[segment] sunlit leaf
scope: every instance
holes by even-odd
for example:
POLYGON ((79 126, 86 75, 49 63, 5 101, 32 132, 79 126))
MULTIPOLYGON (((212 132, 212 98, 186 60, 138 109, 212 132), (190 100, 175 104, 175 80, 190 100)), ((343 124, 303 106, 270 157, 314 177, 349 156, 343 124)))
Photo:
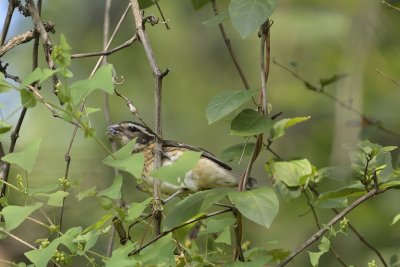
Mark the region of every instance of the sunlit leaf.
POLYGON ((105 196, 112 199, 116 200, 121 198, 121 191, 123 178, 122 175, 117 175, 114 180, 112 185, 110 187, 98 192, 98 196, 105 196))
POLYGON ((293 187, 301 185, 300 181, 302 177, 306 176, 310 176, 312 173, 312 166, 307 159, 302 159, 298 160, 294 160, 287 162, 275 162, 273 166, 274 172, 274 178, 277 180, 282 181, 288 186, 293 186, 293 187))
POLYGON ((15 152, 5 155, 7 156, 2 157, 2 160, 8 162, 12 164, 16 164, 27 171, 27 172, 31 172, 32 171, 36 161, 37 156, 39 152, 40 142, 41 144, 41 139, 37 139, 30 144, 26 146, 24 150, 19 152, 15 152))
POLYGON ((181 185, 184 181, 186 173, 193 169, 199 161, 202 152, 186 151, 179 157, 177 161, 170 165, 166 165, 159 168, 159 169, 155 170, 151 173, 151 177, 154 177, 166 182, 176 185, 181 185))
POLYGON ((255 135, 263 133, 269 130, 273 126, 273 121, 254 110, 250 109, 245 109, 238 114, 233 120, 231 124, 231 135, 248 136, 255 135))
POLYGON ((6 230, 10 231, 18 227, 28 216, 41 207, 42 207, 42 203, 36 203, 36 204, 29 206, 13 206, 11 205, 4 207, 1 213, 4 217, 6 230))
POLYGON ((213 97, 208 104, 206 111, 206 115, 209 125, 221 119, 238 108, 258 93, 260 89, 253 89, 251 90, 244 90, 228 91, 224 91, 213 97))
POLYGON ((396 223, 400 220, 400 214, 398 214, 395 216, 394 217, 392 221, 391 225, 394 225, 396 223))
POLYGON ((270 227, 274 219, 278 213, 279 207, 279 203, 278 199, 276 195, 272 189, 268 187, 259 187, 253 190, 242 192, 233 191, 228 193, 229 199, 242 214, 244 216, 250 220, 259 224, 265 227, 270 227))
POLYGON ((318 266, 320 257, 324 254, 326 253, 324 252, 321 251, 317 252, 308 252, 309 254, 310 261, 312 266, 315 267, 317 267, 318 266))
POLYGON ((231 0, 229 6, 229 11, 232 22, 237 31, 238 31, 243 39, 247 37, 262 25, 270 16, 274 10, 279 0, 231 0))
POLYGON ((299 123, 307 120, 311 118, 312 117, 309 116, 305 117, 301 117, 289 118, 283 119, 275 123, 274 124, 272 128, 271 127, 270 136, 271 140, 274 140, 284 135, 285 129, 295 125, 299 123))

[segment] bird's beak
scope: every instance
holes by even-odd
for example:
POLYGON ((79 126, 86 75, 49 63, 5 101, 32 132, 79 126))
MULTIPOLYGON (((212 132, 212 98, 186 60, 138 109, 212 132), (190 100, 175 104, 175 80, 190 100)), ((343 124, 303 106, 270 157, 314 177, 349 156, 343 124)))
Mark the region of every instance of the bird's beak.
POLYGON ((122 127, 118 124, 116 124, 114 125, 108 126, 107 129, 106 133, 109 137, 113 137, 117 136, 122 133, 121 128, 122 127))

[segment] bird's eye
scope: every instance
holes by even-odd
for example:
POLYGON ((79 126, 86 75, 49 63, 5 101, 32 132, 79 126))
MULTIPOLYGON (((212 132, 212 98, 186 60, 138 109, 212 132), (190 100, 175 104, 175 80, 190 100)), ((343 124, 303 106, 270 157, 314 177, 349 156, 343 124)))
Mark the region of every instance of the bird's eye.
POLYGON ((133 126, 129 126, 129 130, 132 132, 137 132, 138 131, 137 127, 133 126))

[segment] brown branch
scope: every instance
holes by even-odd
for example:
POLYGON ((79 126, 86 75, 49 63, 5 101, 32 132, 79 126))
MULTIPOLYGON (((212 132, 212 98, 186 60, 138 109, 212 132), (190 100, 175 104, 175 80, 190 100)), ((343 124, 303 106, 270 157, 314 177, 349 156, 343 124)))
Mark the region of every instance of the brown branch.
MULTIPOLYGON (((1 46, 0 47, 0 57, 1 57, 9 51, 15 47, 21 44, 26 43, 30 41, 36 37, 39 36, 39 32, 35 29, 31 30, 23 33, 13 37, 1 46)), ((53 32, 54 30, 55 25, 53 22, 47 21, 43 21, 43 24, 47 32, 53 32)))
POLYGON ((18 0, 9 0, 9 2, 6 16, 4 22, 0 39, 0 45, 2 46, 4 44, 11 22, 14 10, 18 6, 19 2, 18 0))
POLYGON ((198 221, 202 220, 219 215, 227 212, 232 211, 231 207, 223 210, 207 214, 205 214, 196 218, 190 220, 180 225, 174 227, 166 231, 162 232, 150 241, 144 245, 137 249, 129 253, 128 256, 132 256, 139 253, 141 251, 158 240, 172 232, 176 231, 176 230, 191 224, 198 221))
POLYGON ((155 3, 158 10, 163 20, 163 22, 165 25, 167 30, 170 30, 170 28, 168 24, 168 21, 165 17, 157 0, 155 2, 155 3))
POLYGON ((107 56, 112 54, 131 45, 134 42, 138 40, 138 38, 136 34, 128 40, 122 44, 112 49, 99 52, 86 53, 76 54, 71 55, 71 59, 83 58, 87 57, 100 56, 107 56))
MULTIPOLYGON (((239 74, 244 85, 244 86, 247 90, 251 88, 250 87, 245 76, 243 71, 236 57, 232 47, 231 42, 225 31, 224 27, 223 27, 222 23, 219 23, 218 25, 222 36, 229 53, 232 60, 235 66, 235 67, 239 74)), ((218 15, 219 13, 215 0, 211 1, 213 9, 215 15, 218 15)))
MULTIPOLYGON (((155 131, 158 136, 162 137, 161 112, 161 102, 162 84, 163 78, 169 73, 169 69, 163 72, 159 68, 157 63, 146 32, 145 31, 142 17, 138 2, 137 0, 130 0, 131 5, 136 27, 136 30, 145 51, 146 55, 154 76, 155 90, 155 131)), ((160 183, 159 179, 154 179, 153 186, 153 195, 154 199, 153 208, 153 212, 155 219, 155 235, 157 236, 161 233, 162 207, 160 192, 160 183)), ((162 144, 162 140, 157 138, 155 148, 154 168, 156 169, 161 166, 162 144)))
POLYGON ((389 3, 384 0, 382 2, 382 3, 387 6, 399 12, 400 12, 400 8, 397 7, 389 3))
POLYGON ((343 210, 332 219, 320 230, 314 234, 300 246, 296 249, 286 258, 275 267, 281 267, 285 266, 291 261, 300 253, 312 244, 317 241, 336 223, 342 219, 350 212, 362 203, 371 198, 381 193, 385 192, 388 188, 380 190, 379 188, 375 188, 370 191, 364 195, 353 202, 353 203, 343 210))
POLYGON ((380 130, 396 137, 400 139, 400 133, 396 132, 385 127, 381 121, 374 119, 369 117, 357 110, 349 103, 343 101, 325 91, 325 89, 323 85, 318 86, 314 85, 306 80, 297 73, 291 69, 285 66, 273 59, 272 62, 284 70, 290 73, 297 79, 303 82, 306 88, 314 92, 319 93, 330 99, 334 102, 338 104, 342 107, 352 112, 357 115, 362 119, 362 123, 366 125, 371 125, 375 126, 380 130))

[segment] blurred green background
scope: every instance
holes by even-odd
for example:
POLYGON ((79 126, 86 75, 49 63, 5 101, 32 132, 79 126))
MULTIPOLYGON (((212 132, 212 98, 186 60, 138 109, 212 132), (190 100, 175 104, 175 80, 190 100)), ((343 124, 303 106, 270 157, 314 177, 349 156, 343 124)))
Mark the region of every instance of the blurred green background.
MULTIPOLYGON (((281 0, 271 18, 274 22, 271 32, 271 56, 282 64, 292 67, 309 82, 318 83, 319 79, 342 73, 349 74, 346 79, 327 88, 329 92, 371 117, 381 120, 385 127, 400 132, 397 106, 400 94, 400 88, 376 72, 376 68, 400 81, 400 14, 374 0, 299 1, 281 0)), ((189 1, 162 0, 160 4, 172 28, 168 32, 163 25, 146 26, 158 63, 162 69, 171 68, 170 74, 163 80, 163 137, 205 148, 219 155, 222 150, 244 140, 229 134, 230 118, 208 126, 204 111, 209 100, 223 90, 244 88, 229 56, 217 27, 206 27, 201 23, 213 16, 211 5, 196 11, 189 1)), ((305 157, 318 167, 347 163, 347 153, 341 145, 356 142, 358 138, 366 138, 383 145, 400 145, 400 139, 371 127, 360 129, 360 119, 325 97, 309 90, 289 73, 272 63, 268 84, 268 101, 272 104, 273 114, 283 111, 281 117, 312 116, 311 120, 287 131, 286 136, 273 144, 274 150, 284 158, 305 157)), ((80 225, 87 226, 99 219, 104 212, 96 201, 86 200, 79 202, 74 197, 78 191, 96 185, 99 190, 111 184, 114 172, 101 162, 108 154, 92 139, 85 139, 80 131, 72 147, 70 178, 78 183, 80 187, 73 188, 66 202, 64 227, 80 225)), ((29 177, 30 186, 54 183, 64 175, 65 165, 64 156, 73 131, 73 126, 53 117, 41 104, 29 111, 21 130, 17 151, 36 138, 43 138, 40 154, 34 171, 29 177)), ((51 37, 56 44, 61 33, 65 35, 74 53, 101 51, 104 1, 93 0, 79 1, 48 1, 43 1, 42 18, 56 22, 57 33, 51 37)), ((265 229, 247 221, 245 227, 245 239, 268 248, 295 248, 317 230, 305 199, 301 198, 292 203, 280 201, 280 213, 270 229, 265 229)), ((393 216, 399 212, 397 192, 393 191, 373 199, 352 212, 348 218, 370 242, 380 249, 386 259, 399 252, 400 236, 399 225, 389 226, 393 216)), ((125 76, 124 83, 115 87, 131 99, 145 121, 154 125, 153 76, 141 45, 135 44, 108 57, 118 75, 125 76)), ((225 26, 239 61, 252 88, 260 88, 259 61, 259 39, 256 32, 246 40, 242 40, 229 21, 225 26)), ((371 259, 379 259, 350 232, 347 237, 334 238, 333 245, 346 263, 364 267, 371 259)), ((22 45, 6 54, 2 59, 10 64, 8 72, 23 77, 31 71, 32 43, 22 45)), ((20 105, 18 93, 0 94, 2 116, 16 124, 19 112, 13 113, 20 105)), ((123 101, 115 96, 110 96, 112 122, 134 119, 123 101)), ((77 80, 88 77, 98 58, 74 59, 71 68, 77 80)), ((22 260, 25 247, 9 239, 2 239, 0 249, 14 260, 22 260)), ((135 28, 130 11, 111 47, 117 46, 131 37, 135 28)), ((264 169, 265 162, 273 156, 263 151, 258 159, 252 174, 262 184, 271 184, 264 169)), ((33 27, 31 20, 15 12, 8 38, 33 27)), ((43 229, 26 222, 16 234, 31 242, 45 233, 43 229)), ((136 190, 132 177, 126 176, 123 196, 129 201, 142 200, 147 196, 136 190)), ((101 140, 106 143, 105 131, 106 123, 102 111, 91 115, 91 122, 101 140)), ((111 32, 129 1, 113 1, 111 14, 111 32)), ((103 108, 103 94, 96 92, 88 100, 88 106, 103 108)), ((309 266, 307 253, 303 253, 287 266, 309 266)), ((339 266, 338 262, 330 254, 322 257, 321 266, 339 266)), ((48 82, 42 90, 44 96, 54 103, 58 101, 51 93, 51 86, 48 82)), ((318 211, 322 222, 326 222, 334 215, 329 211, 318 211)), ((10 203, 25 203, 19 196, 11 193, 10 203)), ((241 164, 232 163, 238 173, 244 169, 248 159, 241 164)), ((8 2, 3 0, 0 4, 2 22, 8 2)), ((9 178, 12 183, 20 170, 13 168, 9 178)), ((221 11, 227 8, 228 1, 217 1, 221 11)), ((158 16, 157 8, 151 7, 145 13, 158 16)), ((95 250, 102 252, 106 243, 105 238, 95 250)), ((54 218, 58 218, 58 211, 49 211, 54 218)), ((9 137, 2 139, 8 148, 9 137)))

